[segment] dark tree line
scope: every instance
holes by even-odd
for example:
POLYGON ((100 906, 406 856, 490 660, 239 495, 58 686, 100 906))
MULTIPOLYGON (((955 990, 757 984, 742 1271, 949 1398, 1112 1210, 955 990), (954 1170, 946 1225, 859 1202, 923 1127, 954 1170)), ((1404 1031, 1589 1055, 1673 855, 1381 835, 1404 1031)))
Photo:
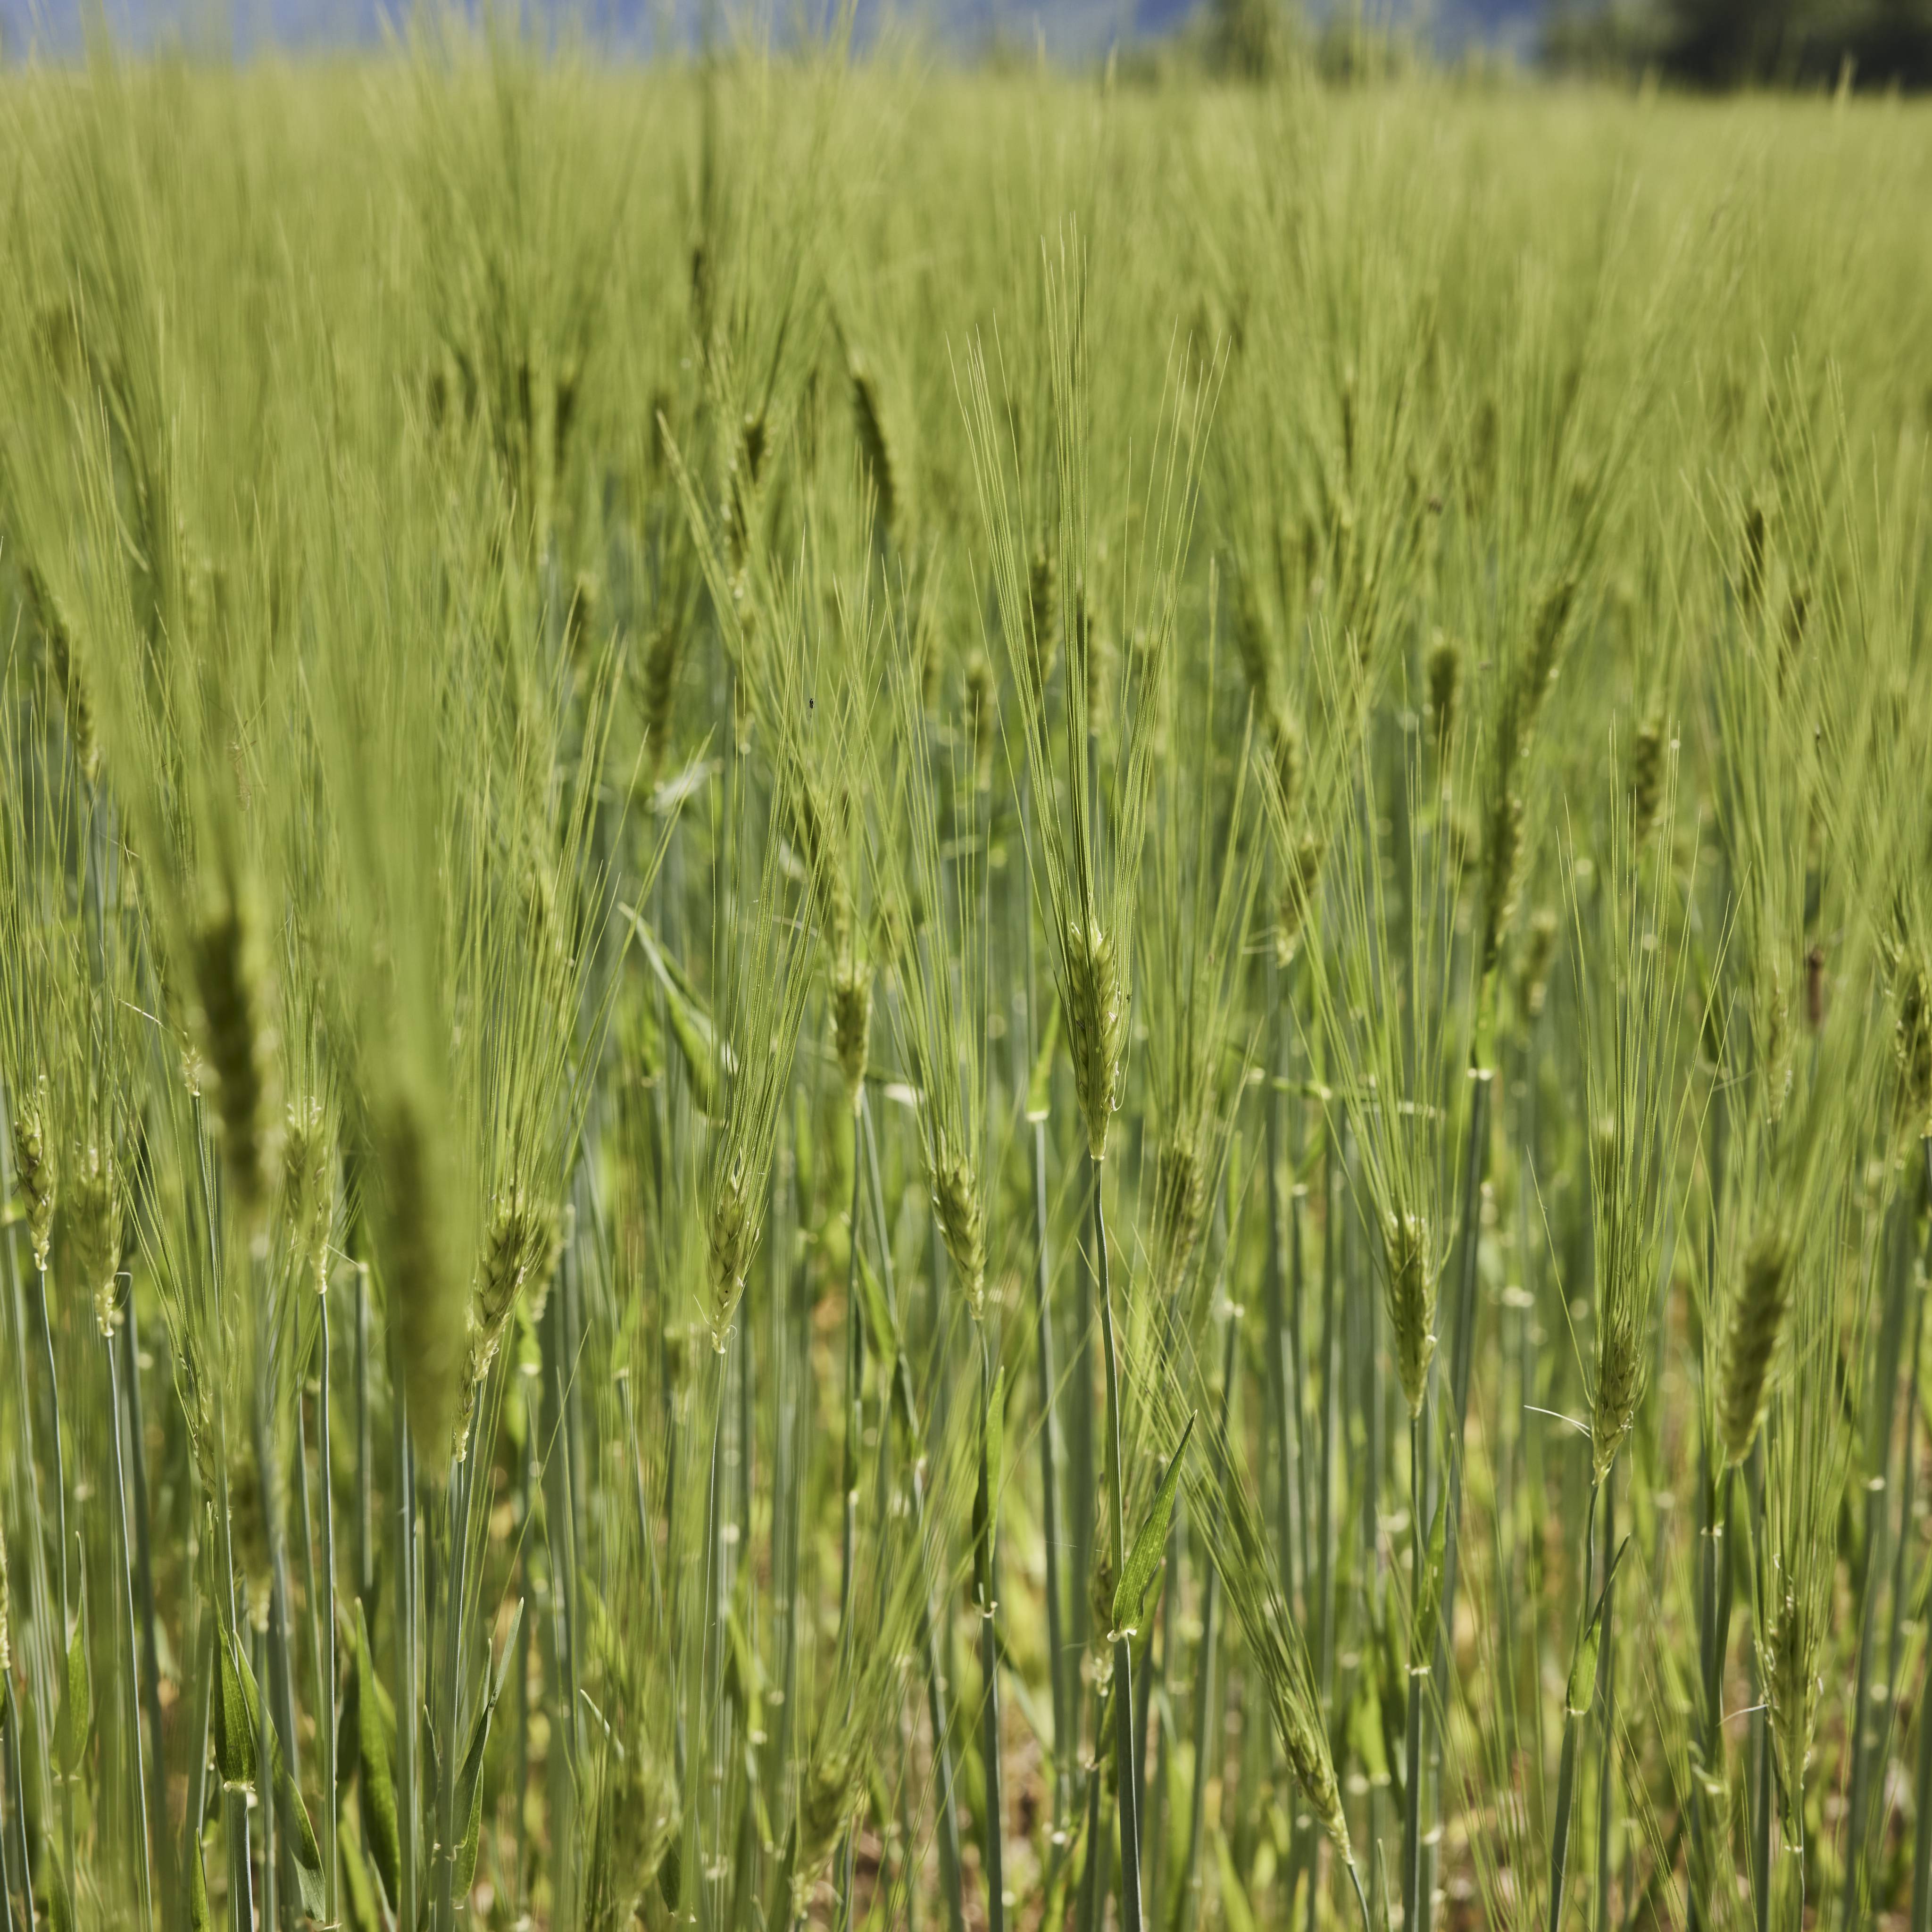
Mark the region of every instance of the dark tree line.
POLYGON ((1546 52, 1556 65, 1645 65, 1690 86, 1715 89, 1750 85, 1814 85, 1847 76, 1856 87, 1932 86, 1932 0, 1553 0, 1545 38, 1546 52))

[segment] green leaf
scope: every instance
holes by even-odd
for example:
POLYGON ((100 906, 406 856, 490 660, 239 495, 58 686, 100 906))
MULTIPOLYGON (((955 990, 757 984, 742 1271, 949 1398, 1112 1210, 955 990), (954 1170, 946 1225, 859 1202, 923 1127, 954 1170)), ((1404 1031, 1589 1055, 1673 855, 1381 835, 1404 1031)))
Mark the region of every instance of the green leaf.
POLYGON ((190 1832, 185 1850, 188 1874, 190 1932, 212 1932, 212 1916, 207 1891, 202 1856, 202 1843, 199 1832, 190 1832))
POLYGON ((1595 1604, 1577 1640, 1566 1691, 1566 1712, 1571 1718, 1587 1716, 1593 1702, 1604 1610, 1617 1570, 1629 1545, 1627 1537, 1616 1552, 1595 1604))
POLYGON ((78 1773, 86 1750, 92 1726, 91 1684, 86 1652, 84 1612, 76 1622, 68 1650, 62 1698, 56 1722, 52 1742, 55 1760, 64 1776, 70 1779, 78 1773))
MULTIPOLYGON (((752 1642, 742 1592, 734 1592, 739 1600, 733 1604, 725 1618, 727 1648, 725 1682, 726 1696, 744 1717, 746 1729, 755 1728, 764 1696, 764 1674, 759 1658, 752 1642)), ((747 1570, 740 1570, 741 1580, 747 1576, 747 1570)))
POLYGON ((1376 1862, 1373 1876, 1374 1922, 1377 1932, 1390 1932, 1390 1910, 1391 1893, 1383 1841, 1378 1838, 1376 1846, 1376 1862))
POLYGON ((525 1610, 524 1600, 518 1599, 500 1655, 490 1694, 489 1706, 492 1712, 504 1692, 512 1665, 516 1660, 516 1648, 525 1610))
POLYGON ((254 1790, 256 1767, 256 1748, 242 1682, 234 1660, 233 1640, 229 1633, 218 1632, 215 1644, 218 1673, 214 1715, 216 1760, 224 1788, 238 1791, 254 1790))
POLYGON ((1565 1708, 1568 1717, 1578 1719, 1587 1715, 1592 1705, 1598 1655, 1600 1624, 1593 1616, 1580 1636, 1573 1654, 1573 1662, 1566 1688, 1565 1708))
POLYGON ((866 1339, 875 1360, 892 1362, 898 1353, 898 1333, 885 1300, 882 1285, 861 1252, 858 1259, 857 1275, 866 1339))
POLYGON ((662 1074, 664 1064, 664 1042, 656 1015, 655 999, 647 992, 629 1009, 630 1024, 624 1034, 622 1043, 636 1055, 638 1070, 646 1082, 655 1082, 662 1074))
POLYGON ((1359 1671, 1348 1712, 1346 1735, 1351 1749, 1371 1785, 1392 1781, 1386 1751, 1386 1738, 1377 1673, 1372 1668, 1359 1671))
POLYGON ((665 1847, 658 1867, 656 1878, 660 1897, 667 1910, 674 1915, 678 1912, 681 1894, 681 1840, 679 1834, 674 1832, 665 1847))
POLYGON ((46 1863, 49 1869, 47 1889, 49 1916, 55 1932, 74 1932, 74 1918, 72 1902, 57 1860, 51 1856, 51 1845, 46 1863))
POLYGON ((364 1612, 359 1599, 356 1604, 355 1660, 358 1713, 358 1760, 364 1837, 389 1900, 396 1900, 400 1892, 400 1842, 392 1766, 396 1742, 396 1724, 392 1703, 374 1668, 364 1612))
POLYGON ((1115 1631, 1132 1631, 1138 1627, 1146 1593, 1162 1562, 1185 1451, 1196 1419, 1191 1414, 1160 1484, 1152 1505, 1133 1541, 1113 1599, 1111 1618, 1115 1631))
POLYGON ((338 1841, 344 1882, 345 1899, 345 1923, 350 1932, 382 1932, 381 1915, 377 1904, 373 1880, 362 1848, 352 1832, 340 1832, 338 1841))
POLYGON ((638 912, 626 908, 634 933, 664 991, 670 1028, 692 1084, 694 1105, 706 1118, 717 1119, 716 1073, 719 1048, 713 1023, 676 964, 667 957, 649 924, 638 912))
POLYGON ((466 1818, 464 1833, 458 1848, 454 1870, 454 1894, 458 1899, 466 1898, 472 1885, 478 1853, 483 1800, 482 1771, 485 1749, 496 1708, 502 1694, 514 1658, 525 1606, 518 1600, 496 1668, 486 1683, 486 1698, 474 1721, 457 1786, 458 1807, 466 1818))
POLYGON ((1052 1076, 1061 1023, 1061 1010, 1057 993, 1052 1002, 1030 1072, 1024 1112, 1028 1122, 1044 1122, 1050 1115, 1052 1076))
POLYGON ((1412 1672, 1425 1673, 1432 1669, 1441 1610, 1445 1550, 1446 1510, 1448 1485, 1444 1484, 1436 1512, 1424 1567, 1420 1596, 1417 1604, 1413 1622, 1410 1666, 1412 1672))
MULTIPOLYGON (((483 1736, 480 1736, 473 1748, 472 1760, 466 1760, 458 1793, 466 1786, 470 1796, 464 1808, 466 1822, 454 1861, 454 1895, 459 1901, 467 1898, 472 1887, 478 1854, 483 1801, 483 1781, 481 1775, 483 1736)), ((487 1721, 482 1729, 487 1736, 487 1721)))
POLYGON ((990 1609, 993 1601, 993 1571, 997 1540, 998 1499, 1003 1478, 1003 1427, 1004 1401, 1004 1365, 1000 1366, 986 1396, 982 1414, 980 1465, 974 1505, 974 1530, 976 1579, 982 1609, 990 1609))
POLYGON ((278 1828, 294 1868, 299 1909, 304 1915, 320 1922, 326 1910, 321 1853, 306 1808, 286 1762, 280 1736, 273 1724, 263 1725, 260 1694, 246 1650, 236 1636, 224 1647, 232 1651, 244 1707, 249 1736, 257 1751, 265 1730, 268 1746, 270 1779, 278 1828))
POLYGON ((1388 1778, 1392 1798, 1399 1810, 1406 1802, 1405 1730, 1406 1714, 1406 1663, 1395 1616, 1391 1611, 1372 1625, 1365 1676, 1373 1676, 1381 1732, 1379 1756, 1388 1778))
POLYGON ((1257 1932, 1256 1917, 1240 1881, 1226 1833, 1217 1825, 1214 1834, 1222 1916, 1228 1932, 1257 1932))

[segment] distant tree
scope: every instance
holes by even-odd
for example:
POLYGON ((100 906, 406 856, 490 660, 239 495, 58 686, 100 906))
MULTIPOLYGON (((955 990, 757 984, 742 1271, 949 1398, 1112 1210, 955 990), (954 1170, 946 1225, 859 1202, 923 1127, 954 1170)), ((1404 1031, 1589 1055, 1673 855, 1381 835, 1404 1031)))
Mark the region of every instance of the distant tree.
POLYGON ((1540 42, 1545 62, 1558 69, 1604 70, 1652 64, 1678 82, 1712 90, 1752 85, 1831 84, 1846 74, 1858 87, 1932 87, 1932 0, 1549 0, 1540 42))
POLYGON ((1793 76, 1798 62, 1804 0, 1664 0, 1658 52, 1665 70, 1698 86, 1719 88, 1793 76))
POLYGON ((1286 63, 1292 39, 1289 20, 1282 0, 1213 0, 1210 44, 1213 62, 1224 74, 1252 81, 1266 79, 1280 71, 1286 63))
POLYGON ((1604 77, 1639 71, 1654 61, 1659 26, 1648 0, 1550 0, 1541 19, 1538 44, 1538 57, 1544 67, 1556 72, 1604 77))
POLYGON ((1868 86, 1898 84, 1912 88, 1932 88, 1932 0, 1867 0, 1845 38, 1843 54, 1851 58, 1855 81, 1868 86))

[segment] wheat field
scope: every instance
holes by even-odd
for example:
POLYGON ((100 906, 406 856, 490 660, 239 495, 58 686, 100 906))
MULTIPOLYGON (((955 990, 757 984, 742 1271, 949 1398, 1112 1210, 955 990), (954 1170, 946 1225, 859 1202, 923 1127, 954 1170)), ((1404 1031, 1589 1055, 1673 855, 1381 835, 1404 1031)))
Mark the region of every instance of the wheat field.
POLYGON ((1168 64, 961 71, 896 39, 640 65, 426 14, 381 53, 234 66, 157 54, 0 72, 0 1879, 8 1927, 888 1930, 1932 1927, 1926 1263, 1932 1168, 1932 122, 1896 98, 1675 99, 1405 71, 1229 88, 1168 64))

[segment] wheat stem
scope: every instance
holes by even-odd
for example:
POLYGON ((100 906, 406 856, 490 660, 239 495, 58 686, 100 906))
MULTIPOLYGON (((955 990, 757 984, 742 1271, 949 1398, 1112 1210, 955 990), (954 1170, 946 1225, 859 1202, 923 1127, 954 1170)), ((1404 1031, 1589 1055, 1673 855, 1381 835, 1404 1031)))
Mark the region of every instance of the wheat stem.
POLYGON ((331 1394, 331 1340, 326 1277, 323 1292, 318 1298, 317 1464, 321 1503, 321 1571, 319 1587, 311 1586, 311 1602, 319 1598, 318 1694, 323 1795, 320 1850, 324 1863, 324 1906, 330 1924, 338 1923, 337 1677, 335 1654, 336 1593, 331 1394))
MULTIPOLYGON (((136 1772, 131 1797, 136 1834, 137 1880, 142 1919, 151 1924, 153 1916, 150 1869, 148 1764, 142 1748, 138 1697, 141 1678, 137 1656, 137 1628, 134 1601, 134 1559, 127 1504, 127 1485, 122 1436, 124 1409, 118 1352, 111 1332, 100 1338, 109 1370, 110 1431, 112 1437, 116 1510, 122 1589, 120 1609, 124 1615, 128 1692, 136 1706, 130 1712, 136 1772)), ((161 1741, 158 1730, 152 1740, 154 1754, 159 1754, 161 1741)))
MULTIPOLYGON (((1771 1728, 1762 1710, 1754 1712, 1753 1726, 1756 1768, 1751 1851, 1751 1877, 1756 1932, 1770 1932, 1772 1916, 1774 1874, 1772 1847, 1775 1803, 1774 1790, 1774 1755, 1771 1728)), ((1754 1702, 1762 1704, 1765 1694, 1760 1685, 1754 1696, 1754 1702)))
MULTIPOLYGON (((1076 1737, 1077 1688, 1069 1682, 1070 1667, 1060 1546, 1062 1533, 1060 1424, 1056 1406, 1056 1375, 1051 1292, 1052 1276, 1046 1118, 1030 1120, 1034 1240, 1034 1298, 1041 1417, 1040 1442, 1048 1684, 1053 1721, 1052 1756, 1054 1780, 1049 1864, 1057 1868, 1064 1840, 1076 1737)), ((1037 1036, 1037 985, 1034 953, 1031 893, 1028 880, 1021 878, 1019 936, 1024 964, 1026 1026, 1022 1042, 1025 1057, 1019 1076, 1023 1082, 1040 1048, 1037 1036)), ((1033 804, 1030 783, 1022 782, 1022 820, 1030 841, 1033 804)))
MULTIPOLYGON (((1117 1805, 1119 1815, 1121 1873, 1120 1919, 1126 1932, 1139 1932, 1142 1924, 1137 1757, 1131 1642, 1126 1632, 1113 1635, 1114 1674, 1111 1694, 1115 1707, 1117 1805)), ((1119 1577, 1125 1570, 1126 1546, 1120 1379, 1103 1204, 1103 1163, 1090 1152, 1090 1178, 1093 1199, 1093 1240, 1100 1309, 1106 1389, 1106 1442, 1114 1576, 1119 1577)))
POLYGON ((1616 1468, 1613 1462, 1602 1479, 1601 1560, 1606 1579, 1601 1613, 1600 1645, 1597 1696, 1602 1706, 1602 1737, 1599 1774, 1595 1925, 1600 1929, 1610 1927, 1612 1844, 1614 1826, 1616 1762, 1616 1654, 1614 1631, 1614 1562, 1616 1548, 1614 1495, 1616 1468))
MULTIPOLYGON (((1421 1842, 1423 1809, 1423 1730, 1426 1671, 1417 1658, 1413 1642, 1407 1678, 1405 1740, 1405 1808, 1402 1875, 1405 1932, 1418 1932, 1424 1924, 1424 1865, 1421 1842)), ((1423 1408, 1409 1419, 1410 1461, 1411 1615, 1419 1624, 1426 1586, 1429 1403, 1426 1399, 1423 1408)))
POLYGON ((141 1646, 140 1687, 150 1742, 147 1758, 150 1837, 164 1899, 163 1924, 170 1922, 176 1889, 172 1868, 171 1841, 166 1829, 166 1776, 154 1577, 152 1521, 146 1469, 143 1416, 139 1378, 140 1360, 134 1297, 130 1291, 125 1301, 118 1335, 125 1381, 129 1485, 133 1498, 135 1584, 138 1594, 141 1646))
MULTIPOLYGON (((1888 1689, 1885 1757, 1889 1761, 1891 1742, 1898 1731, 1900 1702, 1900 1682, 1908 1586, 1906 1572, 1914 1515, 1917 1460, 1916 1435, 1920 1400, 1920 1350, 1922 1345, 1925 1294, 1922 1280, 1914 1295, 1910 1362, 1905 1411, 1898 1532, 1894 1540, 1894 1564, 1891 1586, 1886 1674, 1888 1689)), ((1928 1196, 1932 1196, 1932 1144, 1921 1143, 1926 1157, 1925 1183, 1928 1196)), ((1861 1857, 1868 1854, 1869 1820, 1864 1842, 1860 1845, 1861 1857)))
POLYGON ((472 1406, 466 1450, 450 1466, 446 1485, 448 1546, 442 1609, 445 1618, 442 1700, 445 1738, 438 1778, 437 1877, 434 1912, 440 1932, 449 1932, 458 1902, 453 1892, 457 1846, 456 1789, 461 1768, 464 1743, 460 1720, 460 1690, 468 1564, 468 1478, 474 1464, 484 1401, 479 1393, 472 1406))
POLYGON ((1321 1340, 1323 1420, 1318 1504, 1316 1606, 1316 1670, 1318 1686, 1324 1702, 1332 1693, 1336 1651, 1334 1478, 1335 1450, 1341 1429, 1339 1379, 1339 1330, 1341 1298, 1340 1227, 1342 1192, 1339 1132, 1333 1125, 1324 1124, 1323 1157, 1324 1196, 1322 1321, 1321 1340))
MULTIPOLYGON (((1193 1932, 1201 1909, 1200 1850, 1204 1828, 1210 1749, 1214 1742, 1215 1664, 1220 1588, 1218 1568, 1210 1562, 1205 1566, 1200 1609, 1202 1634, 1199 1642, 1192 1712, 1193 1762, 1188 1835, 1178 1897, 1181 1905, 1177 1932, 1193 1932)), ((1235 1381, 1238 1322, 1231 1307, 1224 1316, 1218 1426, 1220 1440, 1228 1437, 1235 1381)))
MULTIPOLYGON (((0 1721, 4 1723, 5 1737, 5 1772, 13 1802, 14 1834, 21 1877, 21 1886, 30 1932, 32 1919, 30 1854, 26 1826, 26 1787, 19 1740, 20 1725, 20 1708, 10 1670, 0 1676, 0 1721)), ((0 1838, 4 1838, 4 1820, 0 1819, 0 1838)))
POLYGON ((1865 1555, 1852 1696, 1846 1720, 1852 1762, 1846 1799, 1847 1858, 1840 1887, 1840 1920, 1847 1931, 1862 1918, 1864 1885, 1863 1826, 1867 1809, 1867 1780, 1874 1726, 1874 1697, 1870 1676, 1876 1655, 1876 1608, 1886 1568, 1885 1542, 1888 1520, 1886 1480, 1882 1474, 1869 1479, 1864 1485, 1864 1544, 1865 1555))
MULTIPOLYGON (((58 1652, 64 1684, 66 1652, 71 1640, 72 1616, 66 1507, 66 1477, 58 1384, 44 1266, 34 1269, 36 1310, 47 1378, 51 1426, 51 1451, 56 1502, 56 1526, 60 1551, 59 1586, 61 1634, 58 1652)), ((76 1866, 72 1778, 63 1773, 60 1779, 63 1863, 68 1900, 76 1899, 76 1866)))
POLYGON ((1065 1827, 1071 1758, 1076 1747, 1074 1688, 1070 1685, 1060 1546, 1061 1534, 1059 1425, 1055 1403, 1054 1349, 1050 1294, 1049 1220, 1046 1122, 1032 1123, 1032 1178, 1036 1244, 1035 1294, 1036 1345, 1041 1400, 1040 1453, 1049 1685, 1053 1715, 1053 1858, 1057 1862, 1065 1827))
MULTIPOLYGON (((865 1171, 862 1112, 866 1103, 862 1086, 854 1114, 851 1148, 851 1186, 845 1303, 844 1424, 843 1433, 838 1650, 841 1661, 850 1661, 855 1637, 853 1599, 855 1585, 860 1474, 859 1459, 863 1429, 863 1330, 858 1300, 862 1238, 861 1200, 865 1171)), ((841 1873, 839 1923, 850 1922, 852 1836, 848 1829, 837 1856, 841 1873)))
POLYGON ((415 1485, 405 1376, 400 1358, 400 1330, 392 1324, 392 1412, 394 1479, 392 1570, 394 1639, 392 1700, 397 1719, 396 1802, 400 1853, 398 1924, 407 1928, 418 1924, 416 1856, 417 1826, 419 1814, 417 1756, 417 1698, 415 1485))
MULTIPOLYGON (((1000 1731, 999 1659, 996 1628, 997 1594, 996 1548, 998 1498, 996 1492, 986 1498, 990 1520, 986 1532, 986 1600, 980 1606, 980 1650, 982 1689, 981 1752, 986 1790, 982 1866, 988 1932, 1004 1932, 1005 1917, 1004 1844, 1004 1819, 1000 1731)), ((982 1328, 982 1410, 994 1399, 991 1360, 982 1328)))
POLYGON ((1928 1932, 1932 1927, 1932 1722, 1926 1722, 1923 1714, 1928 1709, 1928 1692, 1932 1692, 1932 1653, 1928 1654, 1922 1696, 1914 1794, 1916 1808, 1912 1845, 1910 1932, 1928 1932))
POLYGON ((1464 1448, 1477 1312, 1477 1289, 1483 1192, 1486 1175, 1489 1112, 1493 1079, 1490 1069, 1473 1070, 1456 1266, 1456 1295, 1451 1355, 1451 1400, 1442 1606, 1436 1658, 1438 1680, 1446 1686, 1445 1664, 1453 1633, 1459 1570, 1460 1526, 1464 1480, 1464 1448))
MULTIPOLYGON (((1548 1932, 1562 1932, 1565 1902, 1565 1881, 1573 1816, 1579 1737, 1588 1712, 1575 1708, 1573 1695, 1566 1694, 1556 1804, 1552 1826, 1547 1922, 1548 1932)), ((1583 1544, 1585 1558, 1576 1647, 1573 1652, 1572 1690, 1574 1688, 1574 1659, 1581 1654, 1592 1614, 1596 1520, 1600 1486, 1592 1483, 1583 1544)))

